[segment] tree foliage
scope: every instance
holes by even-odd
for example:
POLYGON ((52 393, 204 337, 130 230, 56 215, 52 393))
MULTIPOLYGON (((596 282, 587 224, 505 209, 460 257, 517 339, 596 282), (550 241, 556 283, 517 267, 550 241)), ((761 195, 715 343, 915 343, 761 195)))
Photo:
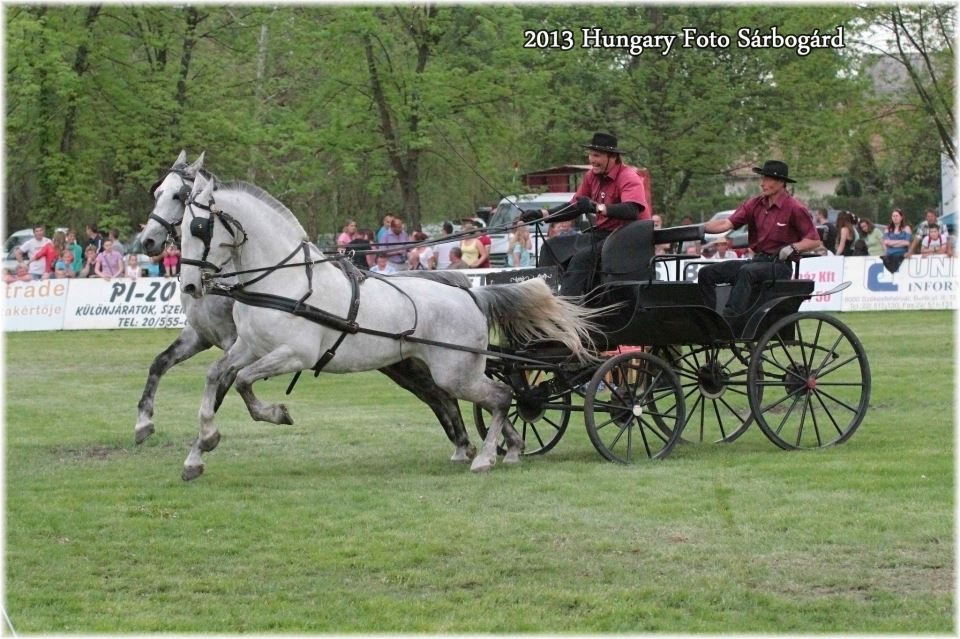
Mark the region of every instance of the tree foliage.
POLYGON ((384 213, 403 213, 411 226, 472 213, 474 206, 520 190, 518 173, 583 160, 581 145, 596 129, 614 132, 631 152, 627 159, 652 171, 654 208, 671 220, 728 206, 723 178, 767 157, 782 157, 801 178, 837 176, 866 152, 877 169, 877 178, 859 180, 867 188, 902 195, 929 188, 940 167, 930 160, 946 142, 936 132, 952 128, 952 9, 810 6, 785 7, 692 5, 399 5, 315 6, 117 5, 15 5, 6 8, 6 208, 8 229, 34 223, 80 226, 93 220, 130 234, 143 221, 152 201, 147 189, 183 147, 193 156, 205 149, 208 167, 222 177, 255 181, 291 207, 311 234, 336 231, 348 216, 373 227, 384 213), (842 25, 850 38, 887 23, 903 27, 902 43, 923 43, 922 57, 900 56, 914 65, 913 95, 875 96, 863 67, 869 60, 849 49, 819 49, 802 56, 790 48, 745 49, 735 45, 737 28, 778 26, 781 33, 831 32, 842 25), (637 56, 622 48, 581 47, 581 29, 597 27, 610 34, 679 34, 685 27, 732 36, 728 47, 674 47, 667 56, 651 48, 637 56), (567 49, 523 48, 525 30, 570 31, 576 45, 567 49), (897 162, 889 150, 910 149, 909 162, 897 162), (944 38, 927 33, 941 27, 944 38))

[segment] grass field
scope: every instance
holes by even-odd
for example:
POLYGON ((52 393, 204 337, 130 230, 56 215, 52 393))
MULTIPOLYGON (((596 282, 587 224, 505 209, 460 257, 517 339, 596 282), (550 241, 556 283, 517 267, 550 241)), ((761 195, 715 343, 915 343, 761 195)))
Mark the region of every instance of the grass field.
MULTIPOLYGON (((591 446, 577 413, 563 441, 549 454, 479 476, 446 460, 453 450, 428 410, 377 373, 302 379, 288 402, 295 426, 253 423, 233 392, 220 412, 221 446, 206 456, 206 473, 191 484, 180 480, 180 468, 197 430, 196 417, 205 368, 216 357, 212 351, 174 369, 161 383, 156 412, 157 433, 138 448, 132 443, 136 406, 150 361, 176 334, 166 330, 24 333, 6 335, 6 416, 5 606, 17 633, 522 633, 702 633, 955 633, 954 570, 954 314, 948 311, 842 314, 864 343, 874 372, 871 409, 859 431, 845 445, 817 452, 781 452, 754 427, 732 445, 679 445, 665 461, 628 467, 605 463, 591 446)), ((280 400, 289 377, 257 385, 263 399, 280 400)))

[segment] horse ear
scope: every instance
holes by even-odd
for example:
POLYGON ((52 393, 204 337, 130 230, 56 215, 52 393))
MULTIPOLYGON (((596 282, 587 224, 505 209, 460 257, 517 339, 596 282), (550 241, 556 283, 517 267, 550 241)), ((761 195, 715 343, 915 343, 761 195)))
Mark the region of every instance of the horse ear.
POLYGON ((181 150, 176 160, 173 165, 173 167, 187 163, 187 155, 185 150, 181 150))
POLYGON ((191 175, 195 176, 199 175, 201 169, 204 161, 205 151, 198 156, 198 157, 193 164, 191 164, 188 170, 191 175))
MULTIPOLYGON (((215 181, 211 179, 212 180, 205 180, 203 187, 198 198, 202 202, 208 202, 212 200, 212 196, 215 185, 215 181)), ((198 179, 203 176, 198 175, 198 179)))
POLYGON ((202 174, 197 174, 191 191, 191 196, 195 196, 191 199, 197 199, 196 197, 202 192, 207 185, 208 181, 202 174))

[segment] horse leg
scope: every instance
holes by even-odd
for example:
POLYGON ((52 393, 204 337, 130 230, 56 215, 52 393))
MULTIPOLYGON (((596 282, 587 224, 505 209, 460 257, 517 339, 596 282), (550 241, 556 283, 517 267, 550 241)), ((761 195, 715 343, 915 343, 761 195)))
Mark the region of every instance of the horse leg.
POLYGON ((261 379, 286 373, 301 370, 303 365, 299 358, 295 357, 292 350, 286 346, 281 346, 237 372, 235 383, 238 392, 244 400, 253 419, 278 424, 294 424, 285 404, 266 405, 256 398, 252 391, 252 384, 261 379))
POLYGON ((491 413, 492 419, 481 450, 474 459, 470 469, 475 472, 489 471, 496 462, 497 452, 497 442, 507 422, 507 415, 513 396, 512 390, 506 385, 488 378, 484 373, 485 365, 483 358, 471 355, 467 360, 450 353, 439 353, 428 364, 435 380, 440 387, 457 397, 477 404, 491 413))
MULTIPOLYGON (((476 472, 489 471, 496 462, 497 450, 497 440, 507 423, 507 414, 512 398, 512 390, 505 385, 481 375, 477 377, 462 390, 463 398, 478 404, 490 411, 492 416, 491 424, 480 452, 471 464, 471 471, 476 472)), ((519 462, 519 451, 510 462, 519 462)))
POLYGON ((209 348, 213 345, 200 337, 192 327, 187 326, 180 334, 175 341, 157 356, 151 364, 143 393, 138 405, 138 419, 134 429, 135 443, 140 444, 156 431, 153 420, 154 400, 160 379, 170 368, 209 348))
POLYGON ((216 411, 215 407, 217 390, 222 378, 227 374, 243 365, 249 355, 238 340, 225 356, 213 363, 209 368, 207 372, 204 392, 199 412, 199 418, 200 426, 198 436, 194 441, 184 463, 184 467, 181 476, 184 481, 189 481, 203 474, 204 464, 201 453, 210 451, 217 447, 220 440, 220 434, 213 422, 216 411))
POLYGON ((379 370, 400 386, 413 394, 429 406, 438 419, 448 438, 456 447, 450 461, 469 461, 475 457, 476 449, 469 440, 459 407, 456 399, 436 384, 428 369, 417 361, 407 359, 379 370))

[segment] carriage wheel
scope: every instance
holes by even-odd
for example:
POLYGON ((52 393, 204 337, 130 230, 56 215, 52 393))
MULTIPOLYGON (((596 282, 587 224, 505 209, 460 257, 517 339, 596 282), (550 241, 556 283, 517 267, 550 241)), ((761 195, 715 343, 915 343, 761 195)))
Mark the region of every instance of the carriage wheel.
POLYGON ((817 312, 802 312, 785 317, 773 324, 757 343, 748 372, 750 403, 759 426, 770 440, 783 449, 813 449, 841 443, 850 438, 860 424, 867 410, 871 386, 871 375, 867 359, 859 339, 844 323, 832 316, 817 312))
POLYGON ((588 384, 585 397, 584 414, 588 434, 594 446, 602 456, 611 461, 627 464, 649 459, 659 459, 667 456, 680 437, 684 421, 684 401, 680 382, 670 366, 660 358, 644 352, 634 351, 615 356, 605 362, 596 372, 588 384))
MULTIPOLYGON (((515 372, 510 375, 497 374, 493 376, 514 388, 514 398, 507 413, 507 419, 524 441, 523 456, 528 456, 546 453, 558 443, 566 429, 570 419, 571 390, 556 383, 553 370, 529 369, 515 372)), ((473 413, 477 430, 482 439, 486 437, 488 430, 487 424, 492 418, 490 412, 474 403, 473 413)), ((498 453, 502 455, 506 452, 502 445, 502 435, 498 442, 498 453)))
POLYGON ((753 421, 747 387, 747 366, 741 359, 733 346, 715 346, 684 345, 658 348, 653 353, 670 362, 681 383, 686 407, 686 421, 684 425, 684 441, 694 443, 715 442, 732 442, 742 435, 753 421))

